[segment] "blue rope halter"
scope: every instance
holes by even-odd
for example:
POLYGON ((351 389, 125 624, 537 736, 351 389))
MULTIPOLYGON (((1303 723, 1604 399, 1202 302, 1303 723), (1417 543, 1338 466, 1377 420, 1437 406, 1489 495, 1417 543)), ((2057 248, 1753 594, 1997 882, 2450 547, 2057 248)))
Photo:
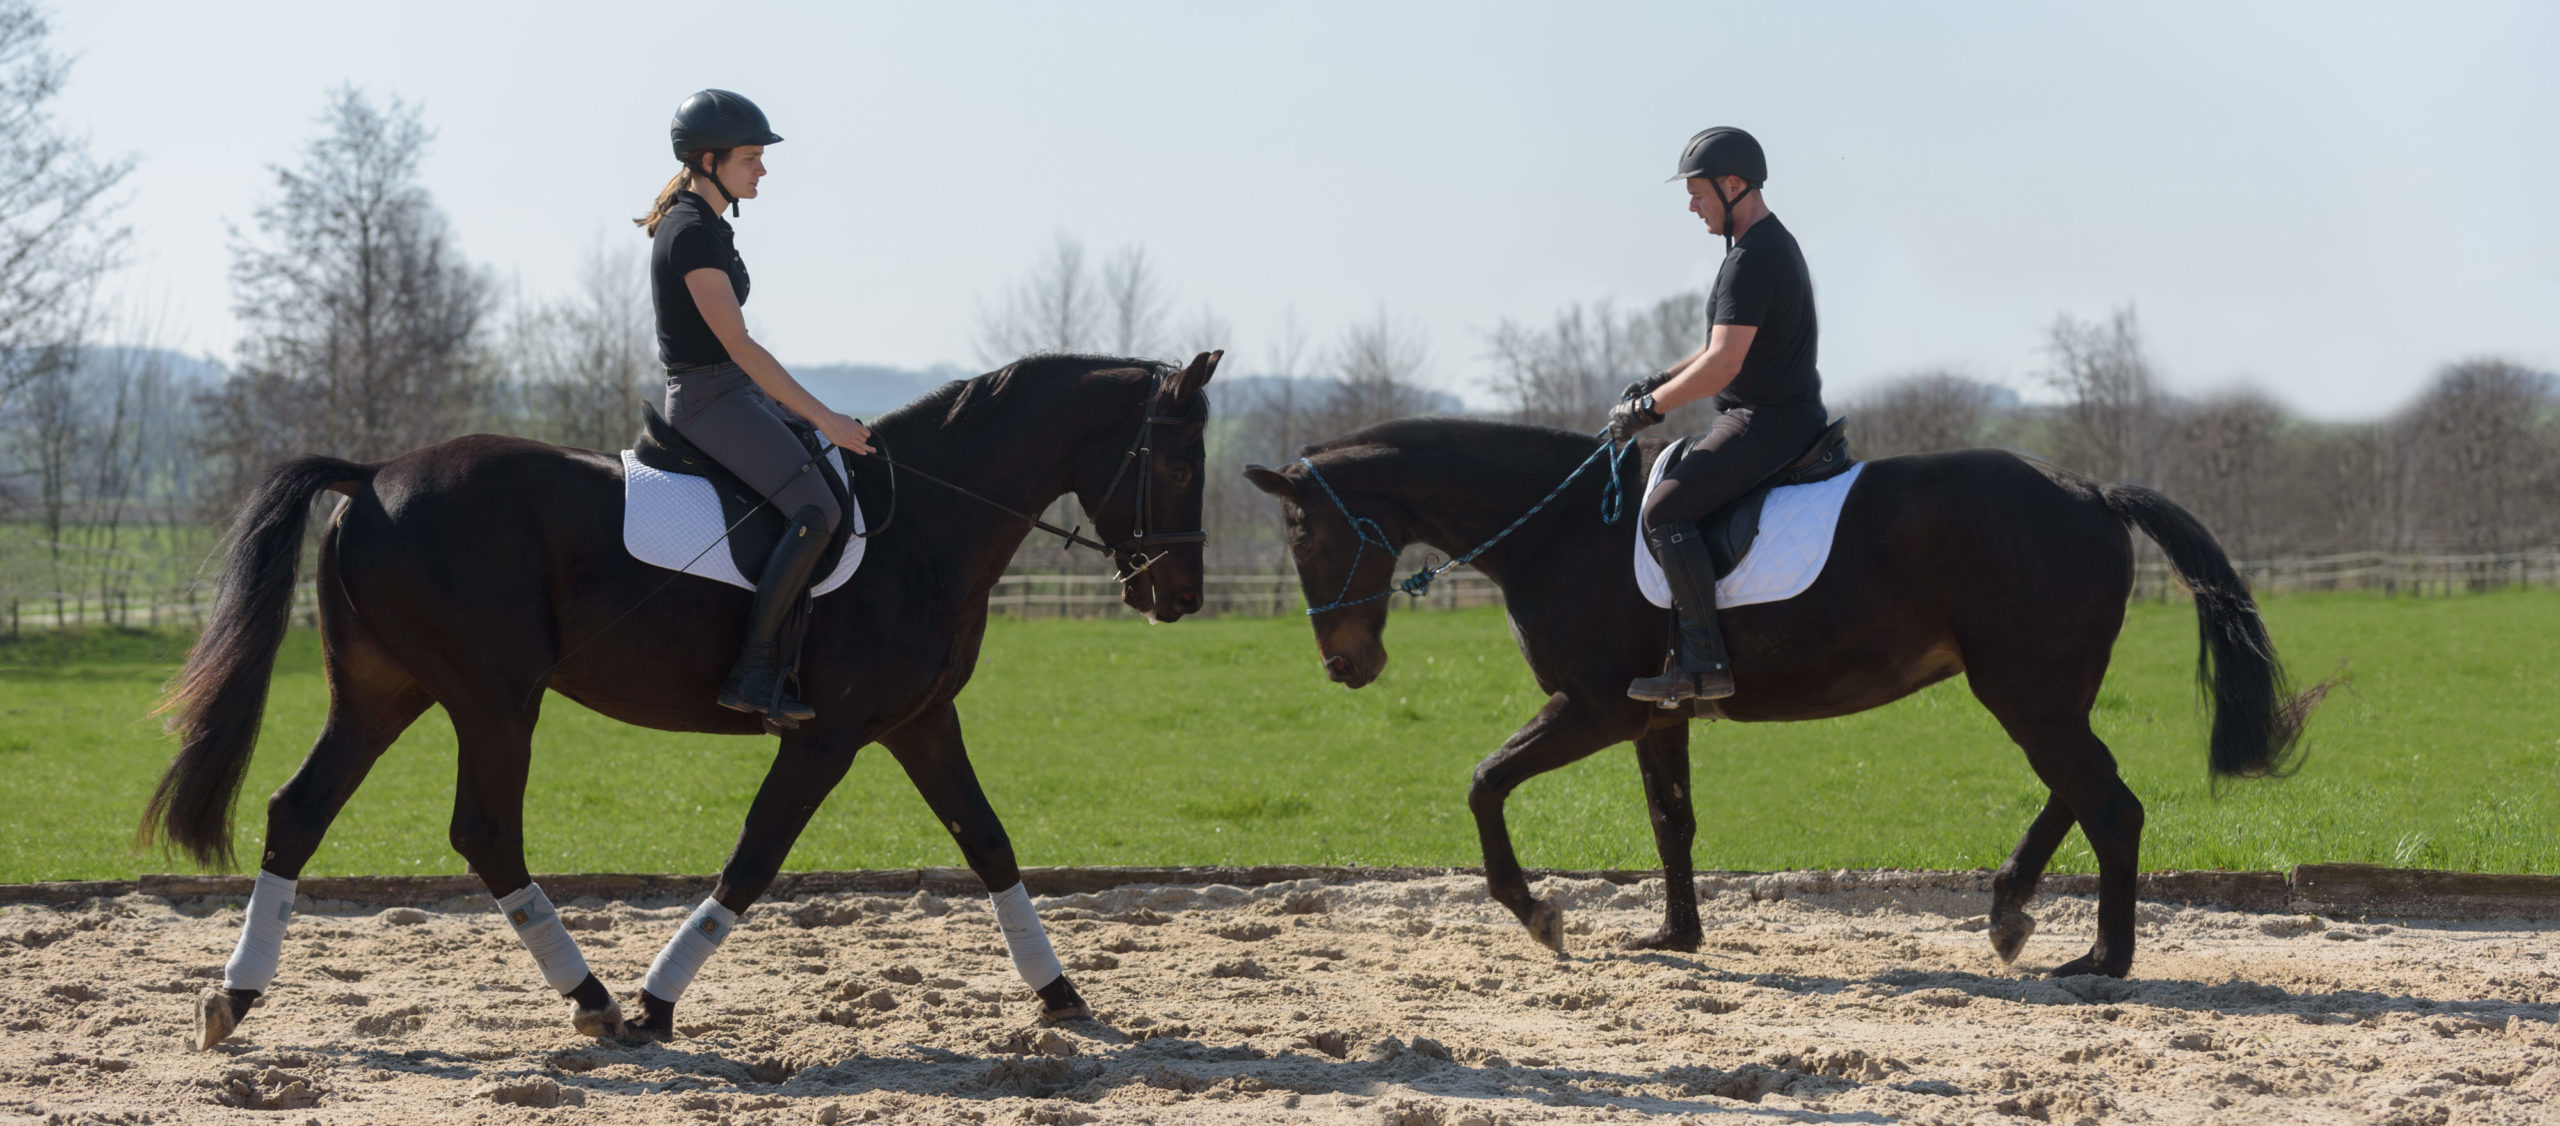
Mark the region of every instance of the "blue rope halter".
POLYGON ((1333 602, 1304 611, 1310 616, 1376 601, 1400 592, 1418 600, 1440 575, 1470 562, 1514 532, 1560 496, 1586 470, 1605 459, 1613 469, 1602 485, 1602 523, 1613 526, 1623 515, 1623 489, 1615 467, 1632 444, 1607 441, 1605 428, 1598 436, 1602 443, 1543 498, 1490 538, 1455 559, 1421 569, 1379 593, 1356 599, 1347 598, 1367 549, 1374 546, 1386 553, 1391 564, 1396 553, 1376 521, 1354 514, 1310 459, 1302 456, 1299 461, 1347 519, 1359 542, 1343 585, 1333 602))

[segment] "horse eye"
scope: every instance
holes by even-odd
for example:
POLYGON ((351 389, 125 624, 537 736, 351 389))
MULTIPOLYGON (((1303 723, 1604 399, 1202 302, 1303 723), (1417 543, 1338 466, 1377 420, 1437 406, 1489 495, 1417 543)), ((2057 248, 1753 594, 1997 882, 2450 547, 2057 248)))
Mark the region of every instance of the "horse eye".
POLYGON ((1175 465, 1170 468, 1169 476, 1176 485, 1187 485, 1192 477, 1192 470, 1186 465, 1175 465))

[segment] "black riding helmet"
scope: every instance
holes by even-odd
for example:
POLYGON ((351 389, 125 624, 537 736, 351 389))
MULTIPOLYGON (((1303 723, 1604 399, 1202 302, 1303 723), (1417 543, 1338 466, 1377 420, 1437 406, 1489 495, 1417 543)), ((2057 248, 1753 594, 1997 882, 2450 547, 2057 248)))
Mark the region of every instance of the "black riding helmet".
POLYGON ((1671 179, 1708 178, 1724 212, 1725 239, 1729 248, 1733 240, 1731 232, 1731 212, 1733 205, 1765 182, 1767 171, 1766 157, 1759 143, 1748 132, 1736 127, 1720 126, 1704 130, 1694 135, 1684 148, 1678 171, 1671 179), (1727 198, 1718 179, 1726 175, 1740 176, 1747 185, 1742 195, 1727 198))
MULTIPOLYGON (((715 170, 731 149, 749 145, 771 145, 784 139, 771 131, 766 115, 750 100, 733 92, 717 89, 705 89, 688 96, 679 106, 670 124, 671 144, 675 157, 689 168, 698 168, 693 158, 704 153, 711 153, 715 170)), ((733 214, 737 212, 738 200, 730 195, 715 174, 709 177, 716 191, 722 194, 733 214)))

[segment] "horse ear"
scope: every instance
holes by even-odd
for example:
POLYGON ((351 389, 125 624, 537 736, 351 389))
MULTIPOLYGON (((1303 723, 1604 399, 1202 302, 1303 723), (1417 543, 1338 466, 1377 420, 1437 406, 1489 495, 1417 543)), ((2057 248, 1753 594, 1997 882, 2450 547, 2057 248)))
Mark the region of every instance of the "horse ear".
POLYGON ((1189 365, 1176 375, 1174 384, 1178 398, 1186 397, 1199 391, 1210 379, 1223 356, 1223 350, 1199 353, 1189 365))
POLYGON ((1289 479, 1280 473, 1258 464, 1250 464, 1244 468, 1244 476, 1257 488, 1280 499, 1294 501, 1297 494, 1289 479))

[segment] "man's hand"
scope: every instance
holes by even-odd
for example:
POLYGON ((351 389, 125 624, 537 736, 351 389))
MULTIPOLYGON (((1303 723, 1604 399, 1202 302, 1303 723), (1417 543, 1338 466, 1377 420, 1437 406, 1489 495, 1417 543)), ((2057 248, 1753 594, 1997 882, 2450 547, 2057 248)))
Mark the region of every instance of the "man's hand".
POLYGON ((1631 440, 1636 434, 1663 421, 1662 415, 1654 411, 1648 394, 1622 402, 1612 409, 1607 423, 1611 442, 1623 443, 1631 440))
POLYGON ((1621 402, 1630 402, 1656 391, 1676 375, 1680 369, 1673 368, 1631 383, 1622 391, 1621 402))
POLYGON ((859 421, 840 413, 828 412, 828 417, 813 421, 822 434, 831 442, 855 453, 868 455, 874 452, 869 442, 871 430, 859 421))

